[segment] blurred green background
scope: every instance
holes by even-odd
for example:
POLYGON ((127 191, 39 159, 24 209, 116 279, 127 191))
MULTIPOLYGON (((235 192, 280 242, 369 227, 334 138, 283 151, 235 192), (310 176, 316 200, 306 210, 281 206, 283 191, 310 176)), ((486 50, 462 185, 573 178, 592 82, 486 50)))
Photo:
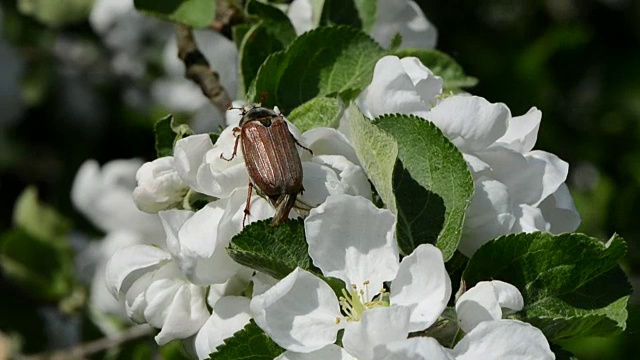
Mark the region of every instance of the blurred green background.
MULTIPOLYGON (((479 79, 479 84, 470 91, 493 102, 505 102, 515 116, 523 114, 534 105, 543 111, 543 118, 536 148, 554 153, 571 164, 568 183, 582 218, 581 232, 604 239, 616 232, 626 240, 629 248, 623 267, 637 290, 640 286, 640 138, 640 1, 632 0, 471 0, 433 1, 416 1, 439 31, 437 48, 456 58, 468 74, 479 79)), ((72 207, 69 194, 75 172, 85 159, 93 158, 102 163, 112 159, 138 157, 149 161, 155 156, 152 124, 165 112, 156 105, 145 104, 145 92, 151 80, 161 72, 160 54, 151 54, 146 76, 135 82, 126 76, 115 76, 109 72, 109 51, 85 19, 91 0, 64 0, 59 5, 73 21, 56 23, 56 14, 25 11, 25 6, 39 1, 2 0, 2 37, 22 60, 20 76, 22 105, 18 116, 0 124, 0 233, 10 228, 13 205, 20 192, 29 184, 37 185, 41 199, 70 218, 78 229, 96 232, 72 207)), ((27 352, 40 351, 47 346, 41 325, 43 317, 27 309, 54 305, 9 282, 0 273, 0 306, 4 309, 19 308, 20 324, 4 314, 0 318, 0 329, 16 331, 26 335, 25 348, 27 352)), ((631 301, 628 329, 624 335, 606 339, 586 339, 566 345, 582 359, 625 359, 640 352, 640 298, 635 294, 631 301)), ((1 72, 11 71, 7 66, 1 72)), ((89 337, 98 335, 89 331, 89 337)))

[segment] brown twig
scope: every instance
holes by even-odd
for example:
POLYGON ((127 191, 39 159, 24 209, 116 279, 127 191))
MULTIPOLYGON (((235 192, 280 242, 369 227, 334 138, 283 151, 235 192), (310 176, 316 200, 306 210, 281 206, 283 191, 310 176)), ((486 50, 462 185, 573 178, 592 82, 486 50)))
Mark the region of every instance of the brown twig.
POLYGON ((22 358, 24 360, 58 360, 83 359, 95 354, 113 347, 118 346, 129 341, 152 335, 154 329, 145 325, 139 325, 127 329, 115 337, 111 338, 106 337, 58 351, 39 354, 29 355, 22 358))
POLYGON ((219 74, 211 69, 207 60, 197 47, 191 27, 180 24, 176 26, 178 50, 178 55, 185 65, 185 76, 199 85, 204 94, 223 114, 231 104, 231 99, 219 80, 219 74))
POLYGON ((245 21, 242 10, 236 3, 228 0, 217 0, 216 5, 216 16, 214 22, 211 24, 210 28, 218 32, 232 41, 232 29, 234 25, 245 21))

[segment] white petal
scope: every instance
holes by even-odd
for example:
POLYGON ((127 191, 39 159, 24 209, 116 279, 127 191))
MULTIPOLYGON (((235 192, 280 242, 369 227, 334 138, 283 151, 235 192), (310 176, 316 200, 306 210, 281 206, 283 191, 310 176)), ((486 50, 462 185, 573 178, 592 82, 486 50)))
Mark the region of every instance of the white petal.
POLYGON ((378 0, 377 4, 376 19, 373 27, 370 32, 372 37, 385 48, 389 46, 392 38, 398 33, 402 36, 402 48, 435 48, 437 37, 437 32, 435 26, 429 22, 418 5, 414 1, 382 0, 378 0))
POLYGON ((311 210, 310 214, 304 221, 307 240, 309 244, 309 253, 315 265, 321 269, 324 275, 340 278, 348 285, 355 284, 360 290, 366 282, 372 292, 371 296, 377 294, 382 287, 384 281, 389 281, 396 277, 398 266, 398 251, 395 239, 395 230, 396 218, 389 210, 376 208, 372 202, 362 197, 342 194, 329 196, 324 204, 311 210))
POLYGON ((485 149, 506 133, 507 128, 510 117, 510 111, 504 104, 500 103, 493 104, 481 97, 465 95, 455 95, 444 99, 423 116, 438 126, 444 133, 461 151, 471 153, 485 149))
MULTIPOLYGON (((220 221, 218 228, 218 243, 226 247, 234 236, 241 232, 243 227, 243 221, 245 217, 244 210, 246 206, 246 202, 248 191, 248 187, 242 187, 235 190, 227 200, 225 211, 220 221)), ((257 195, 254 188, 253 196, 251 197, 249 207, 250 213, 246 218, 245 226, 253 222, 266 219, 273 216, 275 212, 274 207, 265 199, 257 195)))
POLYGON ((488 321, 480 324, 463 338, 455 347, 452 352, 457 360, 495 359, 500 360, 534 360, 555 359, 555 355, 551 351, 548 342, 540 330, 526 323, 515 320, 500 320, 498 321, 488 321))
POLYGON ((429 109, 430 105, 424 102, 417 90, 412 80, 405 70, 399 58, 395 56, 385 56, 379 60, 376 64, 372 81, 368 87, 364 89, 357 99, 357 105, 365 116, 371 119, 384 114, 397 113, 425 114, 429 109))
POLYGON ((508 188, 502 182, 482 177, 475 181, 475 191, 466 214, 462 237, 460 242, 458 248, 464 255, 470 257, 482 245, 492 239, 501 235, 509 233, 516 219, 511 210, 508 188))
POLYGON ((371 187, 365 172, 360 166, 355 165, 344 157, 339 155, 320 155, 302 163, 304 172, 303 183, 305 190, 303 194, 299 196, 299 200, 313 207, 317 206, 324 202, 329 195, 344 194, 359 195, 370 200, 372 196, 371 191, 371 187))
POLYGON ((501 182, 508 187, 514 204, 525 204, 536 206, 547 197, 556 191, 565 180, 568 173, 568 164, 552 154, 541 151, 533 151, 524 155, 509 149, 495 147, 476 155, 491 166, 491 172, 486 175, 501 182))
MULTIPOLYGON (((327 166, 335 170, 339 177, 341 186, 334 186, 340 189, 337 191, 330 191, 331 194, 335 194, 344 193, 352 195, 358 195, 370 200, 372 199, 371 185, 370 184, 367 176, 362 167, 356 165, 341 155, 321 155, 319 156, 314 156, 312 160, 313 162, 327 166)), ((326 185, 330 189, 334 188, 331 183, 326 185)))
POLYGON ((508 313, 522 310, 524 303, 522 296, 518 289, 513 285, 500 281, 496 280, 494 281, 486 281, 480 282, 460 296, 456 303, 456 310, 460 327, 463 331, 468 333, 480 323, 484 321, 498 320, 502 319, 503 313, 503 309, 509 309, 508 313))
POLYGON ((515 210, 516 221, 510 232, 517 233, 522 232, 529 233, 539 231, 549 231, 551 225, 544 218, 541 210, 532 206, 523 204, 518 206, 515 210))
POLYGON ((310 0, 294 0, 290 5, 287 11, 287 15, 295 29, 297 36, 316 27, 317 25, 314 21, 313 7, 310 0))
POLYGON ((204 324, 195 337, 195 348, 199 359, 208 359, 210 354, 216 351, 216 347, 223 344, 225 339, 231 337, 236 332, 241 330, 248 324, 251 317, 249 313, 249 298, 238 296, 226 296, 217 301, 212 310, 212 314, 204 324))
POLYGON ((419 336, 411 338, 405 340, 397 341, 388 344, 383 348, 377 348, 376 353, 375 360, 454 360, 454 358, 447 349, 441 346, 438 341, 432 338, 419 336))
POLYGON ((422 64, 418 58, 414 57, 405 57, 400 60, 405 70, 413 82, 417 92, 421 97, 422 101, 432 106, 437 102, 436 97, 442 93, 443 81, 441 77, 435 75, 432 71, 422 64))
MULTIPOLYGON (((181 286, 168 307, 166 316, 161 327, 161 331, 155 336, 155 340, 159 345, 163 345, 172 340, 179 339, 183 339, 193 335, 200 329, 209 316, 209 312, 206 306, 205 297, 205 288, 199 287, 195 285, 185 283, 185 285, 181 286)), ((147 309, 150 309, 151 303, 147 309)), ((153 325, 151 321, 148 322, 153 325)))
POLYGON ((165 262, 171 259, 170 254, 159 248, 147 245, 136 245, 119 250, 114 253, 107 264, 105 272, 106 281, 110 292, 117 297, 121 291, 126 293, 133 282, 141 270, 149 271, 160 266, 165 262))
POLYGON ((224 283, 239 270, 240 266, 229 257, 225 248, 228 242, 218 240, 218 224, 224 213, 227 202, 222 199, 208 204, 185 221, 179 231, 178 236, 180 243, 179 254, 173 254, 181 270, 192 283, 202 285, 224 283))
POLYGON ((541 121, 542 112, 533 106, 525 115, 510 118, 508 129, 505 134, 497 142, 501 145, 523 154, 532 150, 537 140, 537 135, 541 121))
POLYGON ((72 202, 92 223, 105 232, 120 230, 129 230, 143 233, 148 242, 162 236, 159 225, 159 220, 155 214, 147 214, 138 209, 133 199, 132 192, 135 187, 135 175, 142 163, 139 159, 124 160, 120 159, 108 162, 101 168, 95 160, 87 160, 79 169, 74 180, 71 193, 72 202))
POLYGON ((174 167, 174 158, 171 156, 166 156, 144 164, 139 168, 136 174, 136 178, 138 185, 133 191, 133 199, 140 210, 151 213, 156 213, 161 210, 169 209, 181 205, 184 197, 188 189, 187 185, 183 183, 174 167))
POLYGON ((444 310, 451 295, 451 282, 445 267, 441 251, 431 244, 424 244, 419 246, 408 256, 403 259, 396 278, 391 284, 390 299, 392 305, 402 305, 412 308, 410 332, 425 329, 433 324, 444 310))
POLYGON ((334 344, 330 344, 318 350, 308 353, 298 353, 290 351, 286 351, 274 360, 357 360, 356 358, 350 355, 342 348, 334 344))
POLYGON ((253 284, 253 296, 259 295, 263 293, 278 283, 278 280, 267 274, 261 272, 257 272, 252 278, 253 284))
POLYGON ((199 134, 186 137, 177 141, 174 147, 174 163, 177 171, 182 181, 198 192, 202 192, 197 181, 198 169, 202 166, 206 153, 214 147, 208 134, 199 134))
POLYGON ((247 102, 243 100, 233 100, 231 106, 226 112, 225 117, 225 122, 226 126, 231 126, 235 127, 238 126, 241 119, 243 110, 247 104, 247 102))
POLYGON ((347 158, 351 162, 356 165, 361 165, 354 149, 345 136, 335 129, 323 127, 311 129, 303 133, 300 141, 313 151, 313 156, 324 155, 341 155, 347 158))
POLYGON ((580 223, 580 216, 576 209, 572 198, 566 185, 563 183, 558 189, 557 191, 540 203, 538 207, 542 212, 545 219, 551 223, 550 231, 555 234, 575 231, 578 227, 580 223))
POLYGON ((327 345, 335 342, 338 331, 343 325, 337 323, 337 319, 341 317, 338 300, 333 291, 326 283, 310 273, 297 268, 293 272, 265 292, 253 298, 250 306, 256 322, 277 344, 286 349, 297 352, 309 352, 320 349, 327 345))
POLYGON ((387 344, 394 341, 406 339, 410 331, 409 319, 411 310, 407 307, 401 306, 392 306, 390 307, 381 307, 365 310, 360 321, 349 322, 345 329, 344 335, 342 339, 344 348, 352 355, 359 359, 372 359, 374 356, 374 349, 378 346, 387 344))

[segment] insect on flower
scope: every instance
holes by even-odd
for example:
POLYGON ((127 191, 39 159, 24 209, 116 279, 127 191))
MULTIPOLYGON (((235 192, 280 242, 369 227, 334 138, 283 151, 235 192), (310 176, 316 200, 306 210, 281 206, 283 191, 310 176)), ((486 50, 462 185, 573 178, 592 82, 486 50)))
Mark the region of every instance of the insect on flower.
POLYGON ((243 227, 247 216, 250 214, 250 202, 253 186, 255 186, 268 197, 276 210, 271 225, 276 225, 288 219, 289 212, 296 205, 297 195, 302 193, 304 189, 302 184, 303 176, 302 164, 296 146, 297 145, 313 154, 311 150, 301 145, 290 132, 287 124, 282 115, 272 110, 255 105, 249 109, 242 109, 242 117, 238 127, 233 129, 236 140, 231 158, 225 158, 222 153, 219 157, 230 162, 236 155, 239 141, 240 142, 250 180, 246 205, 244 210, 243 227))

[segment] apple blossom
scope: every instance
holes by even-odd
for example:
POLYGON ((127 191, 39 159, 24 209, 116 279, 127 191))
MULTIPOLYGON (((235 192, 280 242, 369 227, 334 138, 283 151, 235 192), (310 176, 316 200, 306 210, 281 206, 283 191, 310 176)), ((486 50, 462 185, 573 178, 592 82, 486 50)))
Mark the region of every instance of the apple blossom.
POLYGON ((136 159, 125 160, 120 159, 109 162, 100 167, 96 160, 88 160, 83 163, 76 174, 71 191, 71 200, 75 207, 97 227, 107 233, 113 231, 126 230, 140 234, 144 237, 146 242, 155 242, 164 235, 157 215, 144 213, 137 208, 133 199, 132 192, 135 186, 135 174, 143 163, 136 159))
MULTIPOLYGON (((412 0, 377 0, 376 5, 376 12, 375 19, 369 31, 370 35, 383 47, 389 47, 393 38, 397 33, 402 36, 401 48, 435 48, 437 37, 437 31, 434 25, 430 23, 418 5, 412 0)), ((298 35, 317 27, 320 16, 312 0, 294 0, 287 10, 287 14, 293 25, 298 35)))
POLYGON ((275 285, 252 299, 251 307, 256 323, 279 345, 292 352, 307 353, 317 351, 335 342, 338 330, 344 329, 343 346, 350 355, 360 359, 372 359, 375 346, 406 338, 410 332, 425 329, 436 321, 445 307, 451 293, 451 286, 440 251, 431 245, 421 245, 400 263, 395 236, 395 216, 388 210, 376 208, 370 201, 362 197, 341 194, 329 196, 323 204, 313 209, 305 220, 305 228, 310 255, 315 265, 327 276, 339 278, 348 285, 339 299, 327 284, 311 273, 298 268, 275 285), (391 281, 389 294, 383 288, 383 282, 391 281))
POLYGON ((535 144, 542 113, 534 107, 522 116, 512 117, 507 105, 499 103, 492 104, 480 97, 462 94, 441 98, 442 82, 415 58, 399 59, 393 56, 385 56, 377 62, 371 84, 359 96, 357 103, 364 115, 372 119, 387 113, 400 113, 416 115, 434 123, 460 150, 474 178, 475 192, 466 214, 459 250, 469 257, 484 243, 501 235, 517 232, 549 231, 557 233, 575 230, 579 223, 579 216, 564 182, 568 172, 568 164, 556 156, 546 152, 532 149, 535 144))
POLYGON ((175 208, 182 204, 184 197, 189 189, 187 185, 183 183, 175 169, 173 156, 167 156, 156 159, 151 162, 144 163, 138 170, 136 176, 137 185, 133 192, 133 197, 136 204, 140 210, 151 213, 156 213, 161 210, 166 210, 171 208, 175 208))
POLYGON ((390 343, 378 348, 376 360, 406 359, 411 360, 466 360, 485 359, 508 360, 514 359, 531 360, 556 359, 550 348, 548 342, 540 330, 526 323, 516 320, 483 321, 451 349, 441 346, 435 339, 427 337, 415 337, 390 343))

